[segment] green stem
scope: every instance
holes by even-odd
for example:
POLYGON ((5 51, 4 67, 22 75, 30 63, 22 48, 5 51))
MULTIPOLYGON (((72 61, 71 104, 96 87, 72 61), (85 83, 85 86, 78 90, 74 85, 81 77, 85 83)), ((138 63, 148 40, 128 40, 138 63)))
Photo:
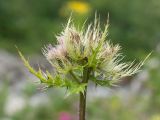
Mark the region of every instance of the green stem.
MULTIPOLYGON (((80 96, 79 109, 79 120, 85 120, 85 116, 86 106, 86 100, 87 88, 87 84, 84 91, 84 93, 80 92, 80 96)), ((84 68, 83 73, 83 79, 81 83, 88 83, 88 82, 90 71, 88 68, 84 68)))

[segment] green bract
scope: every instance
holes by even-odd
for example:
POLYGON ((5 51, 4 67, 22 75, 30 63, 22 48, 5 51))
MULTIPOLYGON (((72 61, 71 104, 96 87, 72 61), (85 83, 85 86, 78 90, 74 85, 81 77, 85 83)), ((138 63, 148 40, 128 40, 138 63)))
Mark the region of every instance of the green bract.
POLYGON ((130 76, 138 72, 145 60, 138 64, 134 64, 134 62, 128 63, 121 62, 123 58, 123 56, 120 52, 121 47, 118 45, 114 45, 110 43, 107 39, 108 31, 108 21, 105 26, 104 31, 101 30, 100 25, 99 19, 95 18, 94 23, 89 25, 86 29, 84 27, 80 30, 75 27, 73 23, 70 18, 64 30, 60 35, 56 37, 58 42, 57 41, 57 45, 53 46, 51 44, 43 48, 43 53, 51 64, 55 70, 54 74, 52 75, 47 71, 42 72, 40 68, 39 71, 35 71, 30 65, 29 63, 24 57, 20 51, 18 51, 25 65, 29 70, 33 74, 40 79, 41 83, 43 83, 49 87, 66 87, 68 90, 68 95, 70 94, 82 92, 83 93, 88 82, 84 82, 85 74, 88 75, 86 79, 93 82, 97 85, 105 86, 109 87, 116 84, 122 77, 130 76))

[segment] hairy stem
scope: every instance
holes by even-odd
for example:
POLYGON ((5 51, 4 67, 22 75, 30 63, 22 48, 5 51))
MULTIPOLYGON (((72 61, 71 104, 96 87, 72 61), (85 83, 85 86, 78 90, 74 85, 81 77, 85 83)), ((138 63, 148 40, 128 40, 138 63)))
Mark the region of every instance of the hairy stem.
MULTIPOLYGON (((80 96, 78 97, 80 97, 79 108, 79 120, 85 120, 85 116, 86 106, 86 97, 87 91, 87 87, 86 85, 84 92, 85 93, 80 92, 80 96)), ((88 68, 84 68, 83 73, 83 81, 82 79, 81 83, 88 83, 88 82, 90 71, 88 68)))

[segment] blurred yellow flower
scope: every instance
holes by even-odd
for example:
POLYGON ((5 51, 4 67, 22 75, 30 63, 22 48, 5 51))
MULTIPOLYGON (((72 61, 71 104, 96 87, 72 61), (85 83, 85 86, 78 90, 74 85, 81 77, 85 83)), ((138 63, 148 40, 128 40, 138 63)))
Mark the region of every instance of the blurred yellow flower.
POLYGON ((67 7, 73 11, 77 12, 78 13, 83 14, 87 13, 90 9, 90 5, 88 3, 80 1, 70 1, 69 3, 68 1, 67 7))
POLYGON ((86 14, 90 11, 91 7, 90 7, 89 3, 82 1, 68 1, 62 8, 60 11, 60 13, 62 16, 66 16, 68 13, 73 12, 80 14, 86 14))

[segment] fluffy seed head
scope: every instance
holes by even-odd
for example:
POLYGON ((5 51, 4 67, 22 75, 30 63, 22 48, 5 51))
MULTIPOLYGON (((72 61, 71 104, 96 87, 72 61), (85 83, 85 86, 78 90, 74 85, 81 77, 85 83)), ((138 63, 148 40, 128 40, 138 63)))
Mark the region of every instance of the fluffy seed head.
POLYGON ((108 21, 103 30, 101 29, 99 20, 96 16, 94 23, 90 24, 85 28, 83 26, 80 30, 75 27, 73 23, 70 18, 65 28, 57 37, 57 45, 53 46, 50 44, 43 48, 43 53, 54 68, 54 77, 48 71, 42 72, 40 68, 37 72, 31 67, 29 63, 24 57, 19 50, 19 54, 25 65, 29 70, 33 74, 40 79, 41 83, 45 83, 49 87, 55 86, 58 87, 65 87, 69 90, 69 94, 84 92, 86 87, 87 83, 83 83, 82 79, 84 78, 85 71, 88 75, 89 79, 97 85, 106 86, 110 86, 114 85, 123 77, 130 76, 138 72, 146 59, 151 55, 149 54, 145 60, 137 64, 133 61, 134 62, 122 62, 123 58, 124 58, 121 52, 120 53, 121 48, 118 44, 114 46, 108 39, 108 21))
POLYGON ((64 30, 65 31, 62 31, 60 35, 56 37, 58 42, 56 46, 48 45, 43 51, 45 52, 43 52, 46 57, 54 67, 58 70, 62 71, 68 69, 73 70, 81 66, 81 67, 86 66, 92 69, 94 74, 94 78, 97 79, 97 78, 101 78, 101 80, 110 80, 114 81, 113 83, 121 78, 126 76, 130 76, 138 72, 142 65, 143 65, 144 61, 138 64, 133 63, 135 62, 127 63, 120 62, 122 61, 124 57, 123 56, 120 52, 121 48, 117 43, 117 45, 113 45, 108 39, 107 41, 108 29, 108 20, 103 31, 100 27, 100 20, 95 17, 95 19, 94 23, 90 24, 89 24, 87 28, 83 28, 80 30, 75 27, 73 23, 70 18, 69 20, 64 30), (102 77, 99 76, 104 76, 102 77))

